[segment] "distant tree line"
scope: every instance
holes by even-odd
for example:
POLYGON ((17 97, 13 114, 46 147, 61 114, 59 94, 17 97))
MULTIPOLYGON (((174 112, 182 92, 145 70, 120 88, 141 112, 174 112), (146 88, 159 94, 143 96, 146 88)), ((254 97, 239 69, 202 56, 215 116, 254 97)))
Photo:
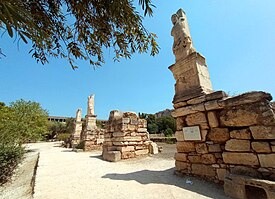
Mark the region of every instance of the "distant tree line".
POLYGON ((147 127, 148 131, 150 134, 163 133, 168 137, 173 135, 172 134, 176 131, 176 123, 175 119, 171 116, 168 116, 156 117, 155 114, 139 113, 139 117, 142 119, 146 119, 147 121, 147 127))

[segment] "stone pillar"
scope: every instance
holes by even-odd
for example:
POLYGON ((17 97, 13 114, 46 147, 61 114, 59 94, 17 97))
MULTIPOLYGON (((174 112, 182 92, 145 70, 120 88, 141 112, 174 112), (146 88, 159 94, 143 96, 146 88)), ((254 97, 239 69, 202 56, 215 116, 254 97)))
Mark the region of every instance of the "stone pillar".
POLYGON ((97 117, 94 113, 94 99, 95 95, 90 95, 92 96, 88 96, 88 102, 87 111, 87 115, 85 116, 86 120, 86 130, 88 131, 92 131, 96 129, 97 128, 96 125, 96 117, 97 117))
POLYGON ((74 129, 73 138, 73 144, 72 142, 73 146, 74 146, 78 144, 79 144, 81 138, 82 126, 82 120, 81 122, 82 114, 82 110, 83 109, 79 108, 76 113, 76 117, 74 129))
POLYGON ((185 103, 187 100, 207 94, 212 92, 212 87, 208 70, 205 58, 201 55, 194 49, 187 20, 186 15, 182 9, 179 9, 176 14, 172 14, 172 20, 173 26, 171 34, 174 38, 173 51, 176 61, 177 62, 169 67, 176 81, 175 86, 175 93, 173 101, 174 105, 176 105, 179 103, 185 103))

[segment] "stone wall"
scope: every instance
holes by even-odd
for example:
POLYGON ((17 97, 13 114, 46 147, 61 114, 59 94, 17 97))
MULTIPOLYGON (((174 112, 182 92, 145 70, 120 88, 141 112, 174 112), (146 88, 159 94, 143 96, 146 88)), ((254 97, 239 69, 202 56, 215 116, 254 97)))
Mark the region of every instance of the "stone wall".
POLYGON ((142 155, 147 155, 152 144, 149 140, 149 134, 147 130, 147 121, 144 119, 139 119, 136 113, 130 112, 123 112, 115 110, 116 111, 111 111, 109 119, 107 125, 107 130, 104 135, 103 152, 103 159, 110 161, 117 161, 121 159, 125 159, 132 158, 142 155))
POLYGON ((253 92, 247 93, 234 97, 228 97, 223 91, 219 91, 173 104, 175 109, 172 115, 177 120, 177 130, 176 134, 177 142, 177 152, 175 156, 176 173, 181 173, 195 175, 212 180, 216 182, 223 181, 226 174, 229 173, 254 177, 262 179, 275 180, 275 116, 270 101, 272 98, 270 94, 262 92, 253 92), (192 140, 192 134, 196 131, 187 133, 187 127, 194 127, 199 129, 199 139, 192 140))

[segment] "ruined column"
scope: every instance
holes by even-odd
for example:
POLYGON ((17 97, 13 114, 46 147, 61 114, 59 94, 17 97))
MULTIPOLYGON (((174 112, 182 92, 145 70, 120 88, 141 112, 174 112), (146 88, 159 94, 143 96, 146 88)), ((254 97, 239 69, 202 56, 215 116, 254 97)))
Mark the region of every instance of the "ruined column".
POLYGON ((190 99, 204 95, 212 92, 212 87, 208 70, 205 58, 195 50, 191 37, 186 15, 182 9, 179 9, 176 14, 173 14, 171 19, 173 24, 174 25, 172 29, 171 34, 174 38, 173 48, 173 52, 175 56, 176 63, 169 67, 176 81, 175 86, 175 93, 173 101, 175 107, 183 103, 190 99))
POLYGON ((81 136, 82 128, 82 120, 81 122, 82 116, 82 110, 83 109, 79 108, 76 113, 76 117, 74 129, 73 138, 73 144, 72 142, 73 146, 74 146, 78 144, 79 144, 81 136))
POLYGON ((94 99, 95 95, 94 94, 89 96, 88 95, 87 114, 85 118, 86 118, 86 129, 87 131, 91 131, 96 129, 96 117, 97 117, 94 113, 94 99))

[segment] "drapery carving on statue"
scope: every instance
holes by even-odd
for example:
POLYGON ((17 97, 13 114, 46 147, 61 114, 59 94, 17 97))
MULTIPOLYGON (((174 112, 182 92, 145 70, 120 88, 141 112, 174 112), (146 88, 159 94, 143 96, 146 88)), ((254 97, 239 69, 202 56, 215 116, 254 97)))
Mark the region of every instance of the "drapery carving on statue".
POLYGON ((174 26, 173 27, 171 31, 171 34, 174 38, 173 48, 173 52, 176 58, 176 61, 186 57, 187 56, 193 52, 195 52, 195 50, 193 46, 191 37, 187 20, 186 16, 183 10, 181 9, 179 9, 176 14, 173 14, 171 18, 171 20, 174 26))

